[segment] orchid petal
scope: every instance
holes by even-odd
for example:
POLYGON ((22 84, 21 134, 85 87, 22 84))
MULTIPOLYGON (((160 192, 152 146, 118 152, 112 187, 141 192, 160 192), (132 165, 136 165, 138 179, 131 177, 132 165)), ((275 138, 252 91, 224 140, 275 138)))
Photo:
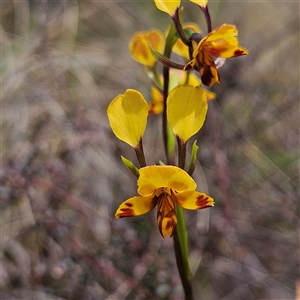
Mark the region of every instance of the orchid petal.
POLYGON ((168 122, 175 135, 179 137, 185 144, 189 139, 189 138, 198 132, 201 128, 205 120, 208 106, 206 98, 206 94, 202 87, 195 87, 188 85, 182 85, 174 88, 169 94, 167 101, 167 116, 168 122))
POLYGON ((237 28, 233 25, 227 24, 223 24, 208 34, 203 43, 203 47, 207 53, 211 55, 216 57, 227 58, 239 56, 248 54, 248 51, 238 45, 238 40, 237 38, 238 32, 237 28))
POLYGON ((194 180, 183 170, 175 166, 164 165, 166 166, 148 166, 140 169, 140 176, 137 182, 138 186, 138 193, 142 196, 150 196, 156 189, 165 188, 169 188, 178 192, 190 191, 194 191, 196 188, 196 184, 194 180))
POLYGON ((124 95, 120 95, 115 98, 110 104, 107 110, 107 113, 112 130, 117 137, 131 146, 135 148, 137 147, 144 133, 146 127, 148 112, 148 105, 142 94, 135 90, 127 89, 124 95))
POLYGON ((175 13, 176 9, 180 6, 181 1, 179 0, 154 0, 156 7, 160 10, 168 14, 172 17, 175 13))
POLYGON ((173 200, 171 199, 170 195, 165 194, 164 193, 158 201, 157 216, 157 218, 158 226, 162 236, 165 237, 168 235, 171 237, 174 233, 176 228, 177 222, 177 218, 175 208, 175 204, 173 200))
POLYGON ((190 0, 190 2, 192 2, 204 8, 208 5, 207 4, 208 0, 190 0))
POLYGON ((214 199, 204 193, 202 193, 195 191, 187 191, 189 192, 178 193, 172 194, 172 198, 177 204, 183 208, 191 210, 203 209, 204 208, 214 206, 214 199))
POLYGON ((133 197, 128 199, 122 203, 121 204, 117 210, 114 216, 118 219, 124 217, 130 217, 142 215, 147 213, 153 209, 157 204, 157 199, 153 196, 143 197, 139 196, 135 196, 133 197))

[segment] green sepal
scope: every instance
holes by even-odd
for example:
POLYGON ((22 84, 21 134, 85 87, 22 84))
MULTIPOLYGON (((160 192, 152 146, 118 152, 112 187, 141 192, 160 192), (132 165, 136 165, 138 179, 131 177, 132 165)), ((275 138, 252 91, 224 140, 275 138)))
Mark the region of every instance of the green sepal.
POLYGON ((158 161, 158 162, 160 166, 162 166, 167 165, 161 160, 158 161))
POLYGON ((196 143, 198 141, 196 140, 195 140, 192 146, 192 152, 190 161, 187 172, 190 175, 192 175, 195 169, 197 161, 197 155, 199 147, 198 147, 196 143))
POLYGON ((152 52, 153 57, 164 66, 168 67, 169 68, 177 69, 182 70, 186 67, 185 66, 174 62, 169 59, 154 49, 148 44, 152 52))
POLYGON ((139 170, 133 163, 133 162, 126 158, 122 156, 121 157, 122 161, 125 166, 132 174, 138 178, 139 176, 139 170))

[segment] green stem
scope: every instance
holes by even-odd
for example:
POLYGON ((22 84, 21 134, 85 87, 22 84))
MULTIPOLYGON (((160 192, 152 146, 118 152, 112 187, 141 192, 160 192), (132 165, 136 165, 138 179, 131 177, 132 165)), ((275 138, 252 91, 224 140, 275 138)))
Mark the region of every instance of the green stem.
MULTIPOLYGON (((177 264, 184 290, 185 298, 189 300, 193 298, 191 280, 192 279, 188 254, 188 237, 184 215, 183 209, 180 206, 176 205, 177 222, 177 226, 176 231, 174 235, 174 246, 177 264)), ((186 143, 177 136, 178 150, 178 166, 183 170, 185 165, 186 151, 186 143)))
POLYGON ((192 300, 193 298, 191 279, 192 279, 189 259, 188 256, 188 237, 186 229, 186 225, 183 210, 180 206, 176 205, 177 222, 177 226, 176 230, 174 234, 174 248, 176 259, 178 269, 181 279, 183 287, 186 300, 192 300))

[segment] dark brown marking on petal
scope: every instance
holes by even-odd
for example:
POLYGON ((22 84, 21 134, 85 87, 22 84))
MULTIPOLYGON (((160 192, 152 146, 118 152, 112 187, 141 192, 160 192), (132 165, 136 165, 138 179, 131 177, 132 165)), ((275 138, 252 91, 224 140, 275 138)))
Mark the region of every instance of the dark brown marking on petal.
POLYGON ((134 205, 128 202, 124 204, 127 205, 125 206, 131 207, 134 205))
POLYGON ((170 237, 174 234, 176 228, 177 222, 177 220, 175 208, 175 204, 170 195, 164 193, 158 197, 158 201, 157 206, 158 204, 157 215, 157 220, 159 229, 162 236, 164 237, 163 232, 163 221, 164 219, 168 219, 164 226, 166 231, 171 228, 173 228, 171 232, 170 237))
POLYGON ((211 202, 209 197, 205 195, 200 195, 197 197, 196 204, 200 209, 212 206, 211 202))
POLYGON ((233 57, 234 55, 234 57, 244 55, 248 54, 247 53, 247 52, 241 49, 237 49, 239 50, 235 50, 233 57))
POLYGON ((134 211, 132 209, 128 208, 123 208, 119 210, 123 211, 121 212, 123 213, 119 213, 118 216, 120 218, 127 217, 131 217, 135 216, 134 211))
POLYGON ((219 82, 219 76, 213 58, 209 54, 204 52, 205 51, 200 51, 198 55, 197 56, 197 65, 201 78, 202 83, 207 86, 212 86, 215 82, 219 82), (214 71, 215 70, 214 75, 212 71, 213 70, 214 71))
POLYGON ((177 224, 177 222, 172 218, 168 220, 166 227, 167 231, 169 228, 172 228, 172 232, 170 236, 171 237, 172 237, 175 231, 177 224))
POLYGON ((200 74, 202 83, 205 85, 211 87, 215 80, 213 74, 211 72, 209 67, 204 65, 199 68, 200 70, 200 74))

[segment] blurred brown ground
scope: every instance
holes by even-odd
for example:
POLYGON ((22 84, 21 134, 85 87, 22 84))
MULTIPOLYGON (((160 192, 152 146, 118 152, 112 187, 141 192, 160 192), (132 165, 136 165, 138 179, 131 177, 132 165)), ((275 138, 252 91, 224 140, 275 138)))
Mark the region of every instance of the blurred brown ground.
MULTIPOLYGON (((110 132, 105 109, 114 97, 128 88, 138 89, 149 100, 149 83, 142 66, 131 59, 128 49, 128 41, 135 31, 156 27, 163 31, 170 21, 167 15, 157 10, 152 1, 55 1, 23 1, 1 1, 1 158, 1 251, 0 274, 1 299, 182 299, 183 295, 175 264, 171 238, 162 239, 158 232, 154 212, 139 218, 114 220, 114 211, 125 198, 136 195, 136 181, 121 163, 120 154, 135 161, 134 152, 110 132)), ((186 212, 190 241, 190 249, 196 299, 284 299, 295 299, 295 286, 299 273, 299 22, 300 4, 296 2, 278 1, 216 1, 209 3, 214 27, 223 23, 237 24, 240 44, 249 50, 249 56, 228 60, 220 71, 222 82, 212 88, 219 96, 211 103, 206 124, 198 135, 199 161, 195 174, 199 190, 207 192, 216 199, 216 207, 198 212, 186 212)), ((160 116, 150 118, 145 137, 145 149, 148 161, 152 164, 164 158, 160 132, 160 116)), ((184 20, 198 22, 205 31, 204 18, 194 4, 185 2, 184 20)))

